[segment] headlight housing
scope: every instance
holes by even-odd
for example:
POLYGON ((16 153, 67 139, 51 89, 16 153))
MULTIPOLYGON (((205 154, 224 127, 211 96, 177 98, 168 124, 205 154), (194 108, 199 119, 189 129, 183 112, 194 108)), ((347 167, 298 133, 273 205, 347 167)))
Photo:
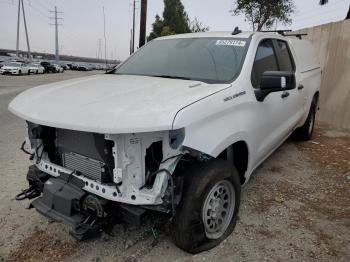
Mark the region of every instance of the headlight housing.
POLYGON ((176 130, 170 130, 169 133, 169 144, 172 149, 178 149, 181 144, 183 143, 185 136, 185 130, 183 129, 178 129, 176 130))

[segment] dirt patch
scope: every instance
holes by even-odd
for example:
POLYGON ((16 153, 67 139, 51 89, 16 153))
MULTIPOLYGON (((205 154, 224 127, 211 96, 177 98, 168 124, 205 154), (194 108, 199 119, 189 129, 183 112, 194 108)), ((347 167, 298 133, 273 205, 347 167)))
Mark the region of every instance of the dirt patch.
POLYGON ((9 254, 8 261, 13 261, 62 261, 66 258, 73 255, 76 252, 78 244, 74 241, 65 243, 58 239, 56 239, 52 236, 41 230, 36 229, 33 233, 26 238, 22 240, 18 247, 9 254))

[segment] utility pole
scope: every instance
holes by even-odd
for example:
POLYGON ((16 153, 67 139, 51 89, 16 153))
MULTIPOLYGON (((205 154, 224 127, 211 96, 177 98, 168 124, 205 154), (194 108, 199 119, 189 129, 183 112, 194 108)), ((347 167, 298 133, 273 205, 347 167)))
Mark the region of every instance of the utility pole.
POLYGON ((19 36, 20 20, 20 14, 21 4, 21 0, 18 0, 18 10, 17 25, 17 34, 16 49, 16 56, 19 57, 19 36))
POLYGON ((32 60, 31 56, 30 47, 28 33, 26 20, 24 7, 23 0, 21 0, 22 6, 23 17, 25 29, 26 39, 27 44, 28 56, 29 62, 33 61, 32 60))
POLYGON ((104 7, 103 5, 103 10, 104 26, 104 37, 105 51, 104 49, 105 60, 106 72, 107 70, 107 56, 106 41, 106 28, 105 13, 104 7))
POLYGON ((140 32, 139 43, 139 47, 141 47, 145 44, 146 40, 146 29, 147 11, 147 0, 141 0, 140 24, 140 32))
POLYGON ((134 53, 135 39, 135 18, 136 4, 136 0, 133 0, 133 22, 132 37, 132 44, 131 53, 134 53))
POLYGON ((100 37, 98 40, 99 44, 97 57, 98 59, 102 59, 102 40, 100 37))
POLYGON ((133 30, 131 28, 130 33, 131 33, 130 36, 130 56, 133 52, 132 48, 133 44, 132 39, 133 34, 133 30))
POLYGON ((59 49, 58 32, 58 26, 62 25, 63 24, 59 24, 58 21, 60 19, 62 20, 63 18, 58 17, 57 13, 58 14, 62 14, 64 12, 61 12, 57 11, 57 6, 55 6, 55 10, 53 11, 49 11, 50 13, 54 13, 54 17, 50 17, 50 19, 54 19, 55 23, 49 25, 54 25, 55 27, 55 61, 58 62, 59 60, 59 49))

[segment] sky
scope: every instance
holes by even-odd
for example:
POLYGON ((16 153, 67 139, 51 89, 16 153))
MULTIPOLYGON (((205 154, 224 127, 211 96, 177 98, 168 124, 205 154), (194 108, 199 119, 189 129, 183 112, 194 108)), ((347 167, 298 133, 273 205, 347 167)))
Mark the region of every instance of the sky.
MULTIPOLYGON (((108 59, 116 59, 123 60, 129 56, 129 50, 132 21, 132 0, 23 0, 26 14, 31 50, 51 53, 55 53, 55 28, 51 25, 54 21, 48 17, 54 16, 48 11, 53 10, 55 5, 62 12, 58 15, 64 19, 58 21, 62 24, 59 28, 59 40, 60 54, 90 57, 97 57, 99 48, 99 39, 101 39, 102 51, 104 57, 104 37, 103 6, 105 10, 106 24, 106 54, 108 59)), ((250 24, 244 20, 244 16, 233 16, 230 12, 233 7, 234 0, 182 0, 186 10, 191 20, 195 17, 212 31, 232 31, 236 25, 243 30, 251 30, 250 24)), ((289 26, 277 25, 277 29, 299 29, 327 23, 344 19, 350 4, 350 0, 330 0, 326 6, 319 6, 319 0, 294 0, 296 7, 296 11, 292 16, 293 23, 289 26)), ((15 49, 16 43, 17 9, 18 0, 0 0, 0 48, 15 49)), ((163 0, 148 0, 147 25, 147 36, 151 30, 155 15, 162 15, 163 9, 163 0)), ((22 16, 20 31, 20 49, 26 50, 25 34, 22 16)), ((138 43, 139 11, 140 0, 136 4, 136 43, 138 43)))

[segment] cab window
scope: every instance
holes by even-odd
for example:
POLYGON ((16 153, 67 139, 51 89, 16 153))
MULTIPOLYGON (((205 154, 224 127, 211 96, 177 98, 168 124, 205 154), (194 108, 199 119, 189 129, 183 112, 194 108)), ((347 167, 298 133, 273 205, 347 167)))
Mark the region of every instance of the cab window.
POLYGON ((277 48, 277 54, 279 61, 279 65, 280 71, 290 71, 290 72, 295 70, 294 65, 289 48, 286 42, 281 40, 277 40, 276 42, 277 48))
POLYGON ((262 75, 265 71, 278 71, 278 65, 274 48, 273 42, 270 38, 265 40, 261 41, 258 47, 254 62, 252 71, 251 76, 251 81, 254 88, 258 88, 262 75))

